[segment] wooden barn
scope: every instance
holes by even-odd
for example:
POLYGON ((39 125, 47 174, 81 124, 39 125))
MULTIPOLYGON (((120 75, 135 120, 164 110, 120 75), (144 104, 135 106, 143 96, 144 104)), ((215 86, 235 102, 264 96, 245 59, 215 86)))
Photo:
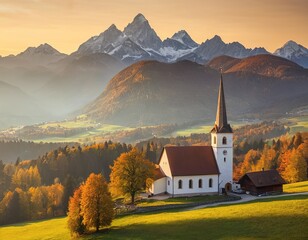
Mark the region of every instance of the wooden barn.
POLYGON ((252 172, 247 173, 239 180, 239 184, 240 184, 242 189, 249 192, 253 195, 267 194, 274 193, 282 193, 283 191, 283 184, 285 184, 285 182, 280 175, 277 170, 268 170, 264 171, 252 172))

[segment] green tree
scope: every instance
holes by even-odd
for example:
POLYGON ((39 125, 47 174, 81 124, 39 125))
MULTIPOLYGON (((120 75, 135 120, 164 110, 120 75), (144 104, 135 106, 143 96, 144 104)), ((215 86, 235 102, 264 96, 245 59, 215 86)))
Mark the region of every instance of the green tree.
POLYGON ((110 192, 108 190, 108 186, 106 181, 101 174, 96 174, 92 173, 88 178, 82 190, 81 199, 81 214, 83 218, 83 223, 87 229, 94 227, 98 231, 100 227, 108 226, 111 224, 114 214, 114 208, 113 210, 114 205, 111 196, 110 192))
POLYGON ((148 160, 145 159, 144 155, 135 148, 127 153, 123 153, 120 157, 115 160, 114 164, 111 168, 110 181, 111 192, 116 196, 125 194, 125 195, 129 194, 131 198, 131 203, 134 204, 136 194, 138 194, 141 190, 145 188, 147 178, 152 178, 154 173, 155 165, 148 160))

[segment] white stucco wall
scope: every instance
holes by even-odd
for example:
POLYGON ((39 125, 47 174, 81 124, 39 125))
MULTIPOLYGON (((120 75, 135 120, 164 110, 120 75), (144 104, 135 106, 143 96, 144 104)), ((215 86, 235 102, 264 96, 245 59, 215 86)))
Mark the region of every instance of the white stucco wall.
POLYGON ((167 178, 165 177, 163 178, 161 178, 155 181, 152 185, 150 189, 149 189, 151 194, 155 195, 163 193, 167 192, 166 191, 166 180, 167 178))
POLYGON ((228 183, 232 184, 233 180, 233 133, 212 133, 211 136, 211 142, 216 159, 219 169, 220 173, 219 180, 219 189, 224 188, 226 183, 228 183), (222 144, 223 137, 227 137, 227 144, 222 144), (216 137, 216 142, 214 141, 214 137, 216 137))
MULTIPOLYGON (((218 192, 218 175, 202 175, 198 176, 180 176, 174 177, 174 195, 179 195, 179 194, 183 195, 188 194, 196 194, 213 193, 218 192), (179 180, 182 180, 182 189, 179 189, 178 184, 179 180), (189 188, 189 180, 193 180, 193 184, 192 188, 189 188), (198 183, 199 183, 199 179, 202 179, 202 188, 199 188, 198 183), (210 189, 209 184, 209 179, 212 179, 212 186, 210 189)), ((169 194, 173 194, 172 192, 169 194)))

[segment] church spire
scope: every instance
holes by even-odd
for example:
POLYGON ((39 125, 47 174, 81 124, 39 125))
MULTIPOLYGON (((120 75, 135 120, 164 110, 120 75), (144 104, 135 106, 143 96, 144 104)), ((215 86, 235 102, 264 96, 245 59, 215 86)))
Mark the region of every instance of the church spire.
POLYGON ((226 107, 225 101, 223 84, 222 69, 221 70, 221 74, 219 90, 218 99, 217 111, 215 124, 214 127, 211 132, 222 133, 232 133, 232 129, 227 120, 226 107))

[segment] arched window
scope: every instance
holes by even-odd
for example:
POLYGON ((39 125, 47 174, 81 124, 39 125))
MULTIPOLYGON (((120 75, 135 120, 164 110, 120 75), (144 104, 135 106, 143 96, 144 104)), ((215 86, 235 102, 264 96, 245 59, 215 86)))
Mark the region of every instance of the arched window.
POLYGON ((198 183, 198 187, 201 188, 202 188, 202 179, 199 179, 198 183))
POLYGON ((211 177, 209 180, 209 188, 212 188, 213 184, 213 181, 211 177))
POLYGON ((192 189, 193 187, 193 180, 191 178, 189 181, 189 188, 192 189))
POLYGON ((181 189, 182 189, 182 180, 179 180, 178 183, 178 188, 181 189))
POLYGON ((222 144, 227 144, 227 138, 225 137, 223 137, 222 142, 222 144))
POLYGON ((213 141, 214 144, 216 144, 216 136, 214 136, 213 141))

